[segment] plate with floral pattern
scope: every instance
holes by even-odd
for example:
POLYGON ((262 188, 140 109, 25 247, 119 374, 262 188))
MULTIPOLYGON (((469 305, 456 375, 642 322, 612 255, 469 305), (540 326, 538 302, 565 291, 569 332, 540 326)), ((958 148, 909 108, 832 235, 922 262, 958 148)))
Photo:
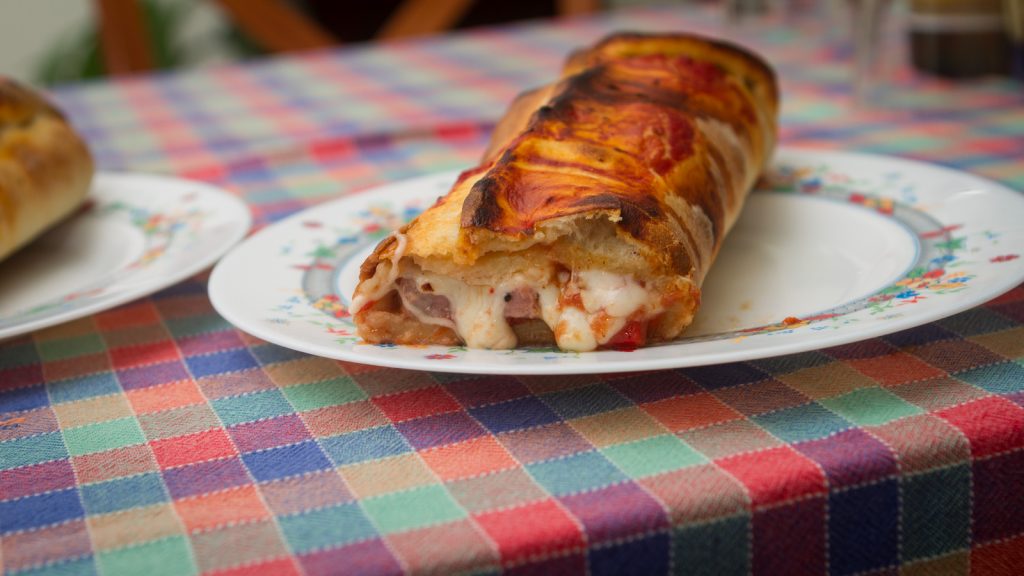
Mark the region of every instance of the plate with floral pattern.
POLYGON ((442 346, 371 345, 360 339, 348 311, 360 264, 378 242, 447 192, 457 173, 434 174, 378 187, 303 211, 261 231, 231 251, 215 268, 208 288, 214 307, 231 323, 261 339, 314 355, 372 365, 446 372, 498 374, 558 374, 615 372, 685 367, 756 359, 841 345, 918 326, 981 304, 1024 282, 1024 195, 991 181, 947 168, 897 158, 840 152, 782 149, 749 199, 737 224, 730 232, 702 289, 702 308, 682 339, 639 349, 574 353, 551 348, 484 350, 442 346))
POLYGON ((252 221, 247 206, 237 197, 207 184, 159 175, 102 172, 96 175, 85 204, 75 214, 0 263, 0 339, 19 335, 96 313, 172 285, 208 267, 246 235, 252 221))

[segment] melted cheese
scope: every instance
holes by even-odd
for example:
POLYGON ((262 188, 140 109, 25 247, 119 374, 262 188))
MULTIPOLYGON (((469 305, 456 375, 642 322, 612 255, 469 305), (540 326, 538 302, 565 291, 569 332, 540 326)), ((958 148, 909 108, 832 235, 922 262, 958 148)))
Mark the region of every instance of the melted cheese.
POLYGON ((624 327, 630 317, 640 312, 644 315, 656 314, 658 298, 630 277, 597 270, 582 271, 558 279, 562 286, 551 282, 541 284, 518 276, 510 279, 506 285, 495 287, 469 285, 454 278, 414 270, 404 270, 401 276, 413 278, 418 286, 429 283, 433 294, 447 297, 453 319, 430 317, 402 298, 406 308, 421 321, 454 329, 470 348, 502 349, 516 347, 517 339, 504 314, 505 294, 517 288, 528 287, 537 292, 542 320, 550 327, 560 348, 573 351, 590 351, 607 342, 624 327), (583 308, 562 305, 562 291, 569 293, 579 293, 583 308))
POLYGON ((583 270, 574 274, 583 309, 570 306, 555 308, 551 316, 557 315, 557 320, 553 323, 545 316, 545 320, 553 329, 558 346, 565 350, 588 351, 606 343, 624 327, 631 316, 639 311, 654 312, 654 303, 658 299, 631 277, 598 270, 583 270), (605 321, 597 321, 602 315, 605 321))
POLYGON ((504 296, 496 291, 492 294, 487 293, 489 289, 480 287, 467 287, 465 296, 458 301, 459 305, 453 310, 456 326, 470 348, 504 349, 516 347, 517 339, 514 332, 504 317, 504 296))
POLYGON ((599 343, 590 321, 589 315, 576 307, 564 307, 560 312, 558 321, 553 330, 558 347, 566 350, 577 351, 587 351, 594 350, 599 343))
POLYGON ((579 280, 581 299, 584 305, 584 309, 589 313, 596 313, 602 310, 610 316, 628 316, 646 304, 650 297, 647 290, 630 277, 599 270, 580 271, 576 275, 579 280))
MULTIPOLYGON (((505 291, 483 286, 471 286, 453 278, 437 275, 422 273, 416 279, 418 286, 429 282, 434 294, 447 297, 451 308, 452 320, 434 318, 436 324, 446 325, 455 329, 470 348, 503 349, 516 347, 517 340, 514 332, 504 317, 505 291)), ((416 316, 422 320, 422 313, 417 310, 410 308, 416 316)))

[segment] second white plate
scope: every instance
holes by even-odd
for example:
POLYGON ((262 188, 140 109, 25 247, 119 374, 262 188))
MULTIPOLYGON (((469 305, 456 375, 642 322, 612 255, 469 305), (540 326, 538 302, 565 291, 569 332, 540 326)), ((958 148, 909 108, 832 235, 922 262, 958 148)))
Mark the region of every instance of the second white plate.
POLYGON ((250 227, 251 219, 248 209, 241 200, 220 189, 203 183, 157 175, 121 173, 98 173, 94 179, 86 205, 75 214, 0 264, 0 340, 72 320, 110 308, 176 283, 208 267, 243 237, 250 227))
POLYGON ((346 308, 357 281, 359 265, 379 240, 446 193, 456 174, 437 174, 384 186, 307 210, 259 232, 227 255, 214 270, 209 293, 216 309, 234 325, 272 343, 321 356, 381 366, 464 373, 543 374, 619 372, 712 364, 761 358, 843 344, 921 325, 983 303, 1024 281, 1024 197, 1010 189, 965 173, 905 160, 857 154, 783 149, 763 187, 753 193, 703 286, 703 307, 683 340, 637 350, 569 353, 553 349, 471 350, 459 347, 372 346, 359 340, 346 308))

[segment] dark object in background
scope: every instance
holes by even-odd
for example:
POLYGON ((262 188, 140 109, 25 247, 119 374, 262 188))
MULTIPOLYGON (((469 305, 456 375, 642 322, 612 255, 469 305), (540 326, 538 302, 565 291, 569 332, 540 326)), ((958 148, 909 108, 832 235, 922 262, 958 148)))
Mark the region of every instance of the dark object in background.
MULTIPOLYGON (((380 30, 403 2, 399 0, 385 0, 373 2, 339 2, 335 0, 302 0, 300 4, 316 22, 332 33, 340 40, 347 43, 374 39, 380 30)), ((456 28, 464 28, 534 18, 549 17, 559 13, 559 3, 555 0, 523 0, 514 2, 477 1, 471 3, 466 12, 458 21, 456 28)))
POLYGON ((1006 20, 1006 29, 1009 36, 1011 47, 1011 74, 1019 80, 1024 81, 1024 0, 1004 0, 1004 13, 1006 20))
MULTIPOLYGON (((478 0, 382 0, 378 2, 338 2, 334 0, 191 0, 172 4, 183 10, 201 1, 216 4, 229 24, 224 39, 232 52, 241 57, 325 49, 344 43, 372 40, 383 41, 442 33, 453 29, 548 16, 568 16, 593 13, 601 9, 601 0, 525 0, 518 2, 485 2, 478 0)), ((167 2, 155 0, 92 0, 96 11, 96 21, 87 33, 86 49, 78 51, 89 56, 85 63, 97 69, 90 72, 115 75, 145 72, 161 64, 161 59, 152 53, 159 34, 177 31, 181 20, 172 12, 166 19, 154 11, 167 2), (96 37, 102 40, 97 51, 96 37)), ((62 49, 60 54, 48 60, 46 75, 51 78, 67 78, 54 73, 71 50, 62 49)))
POLYGON ((1008 74, 1010 67, 1010 45, 1005 25, 1002 0, 913 0, 908 21, 911 45, 912 63, 918 70, 950 78, 964 78, 995 74, 1008 74))

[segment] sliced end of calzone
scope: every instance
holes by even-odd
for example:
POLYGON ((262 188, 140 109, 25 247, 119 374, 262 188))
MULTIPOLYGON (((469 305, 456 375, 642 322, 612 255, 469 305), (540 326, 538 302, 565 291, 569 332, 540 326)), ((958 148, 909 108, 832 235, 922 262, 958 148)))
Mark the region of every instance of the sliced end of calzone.
POLYGON ((481 165, 462 174, 449 193, 402 229, 384 240, 364 263, 351 309, 362 338, 373 343, 465 345, 472 348, 509 348, 526 345, 552 345, 575 351, 637 346, 677 338, 691 322, 700 302, 700 286, 751 187, 770 158, 775 139, 778 96, 774 74, 761 59, 736 46, 690 35, 617 34, 570 58, 561 81, 519 96, 499 123, 481 165))

